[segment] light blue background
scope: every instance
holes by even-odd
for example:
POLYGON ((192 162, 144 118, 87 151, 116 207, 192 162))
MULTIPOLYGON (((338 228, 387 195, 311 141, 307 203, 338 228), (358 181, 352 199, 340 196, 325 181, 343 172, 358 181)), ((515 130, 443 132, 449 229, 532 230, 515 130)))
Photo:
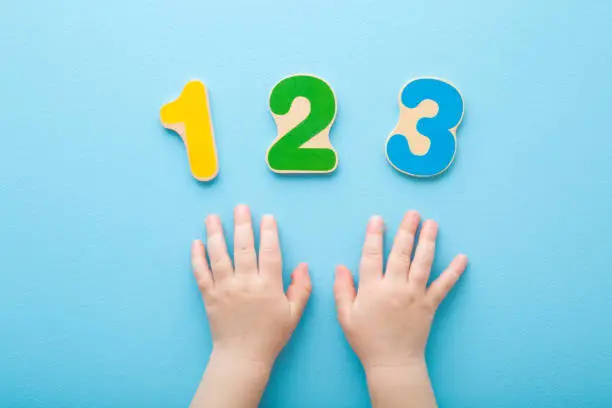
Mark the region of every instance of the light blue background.
POLYGON ((375 212, 387 219, 390 239, 404 211, 413 207, 441 224, 436 273, 458 252, 467 252, 472 262, 467 274, 437 315, 427 352, 431 375, 441 407, 612 407, 612 250, 612 3, 605 1, 349 1, 148 0, 62 1, 3 0, 0 21, 0 407, 185 407, 192 398, 211 347, 203 306, 190 272, 188 255, 191 239, 202 236, 204 215, 218 211, 231 227, 232 206, 243 201, 251 205, 256 218, 269 211, 279 218, 287 273, 301 260, 310 262, 315 291, 298 331, 277 362, 262 407, 369 407, 364 376, 336 321, 331 289, 335 264, 345 262, 356 270, 365 222, 375 212), (268 92, 283 75, 300 72, 317 74, 333 85, 340 107, 331 138, 341 158, 338 170, 330 177, 281 177, 266 169, 264 154, 276 131, 267 107, 268 92), (398 119, 397 92, 411 77, 436 76, 451 80, 463 94, 467 114, 459 132, 457 161, 445 175, 435 180, 413 180, 395 171, 384 161, 384 141, 398 119), (195 77, 209 85, 221 170, 217 182, 203 185, 192 180, 180 139, 159 125, 160 105, 176 97, 185 83, 195 77))

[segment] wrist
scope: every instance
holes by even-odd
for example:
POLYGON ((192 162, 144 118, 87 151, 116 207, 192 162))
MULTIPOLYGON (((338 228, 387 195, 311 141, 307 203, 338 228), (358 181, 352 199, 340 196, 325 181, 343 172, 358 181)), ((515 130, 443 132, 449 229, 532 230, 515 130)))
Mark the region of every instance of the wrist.
POLYGON ((209 359, 208 366, 220 370, 222 370, 235 376, 243 377, 246 379, 267 379, 271 373, 273 361, 268 361, 255 359, 230 350, 219 350, 213 349, 209 359))
POLYGON ((366 372, 367 383, 373 407, 389 407, 398 408, 417 407, 421 408, 426 407, 437 407, 424 357, 422 358, 391 365, 371 365, 365 368, 366 372))
POLYGON ((404 369, 408 370, 413 369, 419 369, 426 366, 425 353, 417 353, 418 354, 387 355, 374 358, 360 358, 364 369, 366 372, 379 369, 397 369, 399 370, 404 369))
POLYGON ((223 407, 256 406, 255 402, 260 400, 269 379, 271 369, 271 365, 245 358, 236 353, 232 353, 224 351, 213 350, 210 357, 200 385, 192 403, 191 407, 223 407))
POLYGON ((417 357, 403 360, 399 360, 389 363, 372 363, 364 366, 364 370, 368 379, 373 378, 392 376, 400 376, 405 377, 422 376, 423 374, 428 375, 427 365, 424 356, 422 357, 417 357))

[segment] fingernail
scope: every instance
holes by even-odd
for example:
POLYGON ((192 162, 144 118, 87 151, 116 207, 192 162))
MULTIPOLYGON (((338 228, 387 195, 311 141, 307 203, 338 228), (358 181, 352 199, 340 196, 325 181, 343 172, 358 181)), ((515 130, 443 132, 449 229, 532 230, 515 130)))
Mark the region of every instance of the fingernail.
POLYGON ((261 226, 264 228, 269 228, 273 226, 275 221, 273 216, 269 214, 266 214, 262 216, 261 226))
POLYGON ((433 220, 426 220, 423 225, 423 228, 427 228, 427 229, 431 230, 432 233, 436 233, 438 229, 438 224, 433 220))
POLYGON ((413 210, 408 212, 408 219, 411 226, 414 226, 417 225, 417 227, 420 220, 420 216, 418 212, 413 210))
POLYGON ((215 214, 210 214, 212 215, 208 215, 205 221, 205 223, 208 227, 212 226, 216 226, 220 224, 220 220, 219 216, 215 214))
POLYGON ((373 215, 370 219, 368 223, 368 231, 374 233, 378 233, 382 232, 384 225, 383 218, 379 215, 373 215))
POLYGON ((244 204, 240 204, 236 206, 235 210, 237 215, 248 215, 249 213, 249 207, 244 204))
POLYGON ((293 271, 292 276, 293 277, 300 277, 304 275, 305 275, 308 270, 308 266, 307 263, 303 263, 303 262, 299 264, 298 264, 297 268, 293 271))

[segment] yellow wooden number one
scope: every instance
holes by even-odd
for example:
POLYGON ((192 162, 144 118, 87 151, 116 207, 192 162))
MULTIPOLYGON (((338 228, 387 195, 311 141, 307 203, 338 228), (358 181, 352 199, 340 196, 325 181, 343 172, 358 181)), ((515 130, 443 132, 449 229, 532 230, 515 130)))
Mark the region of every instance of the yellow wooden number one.
POLYGON ((160 113, 161 122, 165 128, 172 130, 180 135, 186 147, 189 164, 193 177, 201 181, 209 181, 215 178, 218 173, 218 162, 206 87, 201 81, 190 81, 185 86, 180 96, 174 101, 163 106, 160 113))

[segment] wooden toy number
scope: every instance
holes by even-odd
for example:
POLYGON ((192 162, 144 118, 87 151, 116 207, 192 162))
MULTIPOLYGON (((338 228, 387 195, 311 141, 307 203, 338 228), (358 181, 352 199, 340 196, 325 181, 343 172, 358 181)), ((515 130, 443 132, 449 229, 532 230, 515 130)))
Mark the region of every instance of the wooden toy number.
POLYGON ((336 169, 338 162, 338 157, 330 142, 329 133, 337 111, 335 95, 329 84, 317 77, 309 75, 293 75, 282 80, 273 87, 269 100, 269 106, 278 129, 277 138, 268 149, 266 160, 269 167, 272 171, 279 173, 329 173, 336 169))
POLYGON ((211 118, 206 88, 202 82, 192 81, 186 84, 180 96, 174 101, 163 106, 160 113, 161 121, 165 127, 174 131, 180 135, 186 147, 190 167, 193 177, 201 181, 208 181, 214 179, 218 173, 218 163, 211 118))
POLYGON ((432 78, 419 78, 408 83, 400 93, 399 99, 400 109, 400 117, 396 126, 387 139, 385 148, 388 161, 396 169, 401 172, 412 176, 423 177, 435 176, 445 171, 450 165, 454 159, 456 151, 456 131, 463 117, 464 107, 462 98, 458 90, 451 84, 441 80, 432 78))

